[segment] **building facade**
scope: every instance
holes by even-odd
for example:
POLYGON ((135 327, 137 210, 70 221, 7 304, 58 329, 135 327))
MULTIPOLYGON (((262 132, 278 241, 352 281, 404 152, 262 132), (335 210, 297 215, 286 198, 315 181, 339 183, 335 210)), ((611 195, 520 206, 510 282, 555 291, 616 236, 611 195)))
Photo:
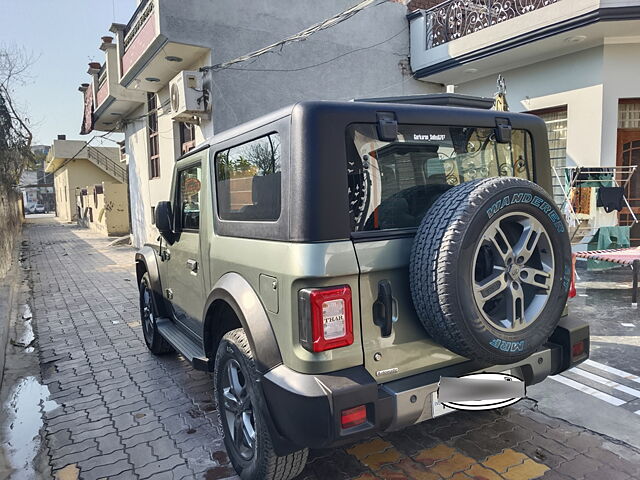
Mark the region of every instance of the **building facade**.
POLYGON ((26 214, 35 213, 39 210, 39 213, 47 213, 55 211, 55 197, 53 185, 53 175, 44 171, 46 156, 49 150, 49 146, 43 145, 34 145, 31 149, 35 157, 35 163, 32 168, 27 169, 22 173, 20 181, 19 188, 22 193, 24 210, 26 214))
POLYGON ((53 174, 53 180, 56 202, 56 216, 62 221, 68 222, 77 221, 84 215, 81 209, 82 205, 77 202, 79 193, 89 185, 118 184, 126 184, 128 176, 126 168, 120 163, 120 152, 118 148, 108 147, 93 147, 83 141, 67 140, 63 138, 55 140, 47 155, 45 171, 53 174))
MULTIPOLYGON (((501 73, 506 80, 510 110, 537 114, 547 122, 553 163, 557 171, 555 198, 562 199, 563 167, 615 167, 620 181, 626 168, 640 165, 640 84, 637 80, 640 70, 640 0, 525 0, 514 2, 504 0, 458 1, 448 0, 426 9, 418 9, 409 15, 411 30, 411 65, 415 76, 421 80, 456 86, 456 92, 475 95, 491 95, 496 89, 496 76, 501 73)), ((640 228, 635 224, 629 208, 609 214, 596 207, 596 196, 592 194, 580 217, 589 219, 593 227, 621 224, 632 225, 632 237, 640 241, 640 228)), ((636 172, 625 189, 632 211, 640 218, 640 172, 636 172)))
MULTIPOLYGON (((242 61, 230 62, 284 39, 355 5, 355 0, 253 2, 250 9, 241 9, 231 0, 210 3, 199 0, 141 0, 127 25, 111 25, 115 39, 106 38, 100 48, 105 52, 105 63, 90 67, 91 82, 82 86, 85 102, 84 131, 125 132, 124 157, 128 163, 133 241, 137 247, 158 237, 153 224, 153 210, 157 202, 168 198, 174 161, 208 137, 273 110, 303 100, 349 100, 354 98, 434 93, 449 91, 486 97, 495 95, 497 74, 502 74, 508 86, 507 96, 510 110, 535 113, 547 121, 555 173, 555 194, 559 204, 564 200, 566 166, 638 166, 640 134, 640 87, 636 80, 640 65, 634 60, 640 52, 640 0, 422 0, 377 2, 329 28, 242 61), (206 104, 206 112, 186 118, 172 104, 171 81, 183 71, 193 72, 198 104, 206 104)), ((634 223, 629 209, 608 215, 595 207, 595 194, 585 217, 596 226, 634 223)), ((626 192, 633 211, 640 215, 640 192, 637 172, 626 192)), ((640 240, 640 230, 634 225, 632 234, 640 240)))
POLYGON ((442 86, 413 79, 408 62, 409 40, 406 4, 396 1, 378 2, 340 22, 305 39, 285 44, 273 51, 244 62, 200 71, 204 67, 219 65, 284 39, 350 8, 356 3, 352 0, 330 0, 319 2, 313 0, 253 2, 249 8, 239 8, 236 1, 224 0, 213 3, 200 0, 147 0, 140 2, 128 25, 111 25, 115 38, 101 45, 107 60, 100 68, 90 68, 91 82, 81 87, 85 100, 84 133, 118 131, 125 133, 125 158, 128 163, 133 241, 136 246, 155 241, 158 235, 153 223, 153 209, 157 202, 168 198, 174 162, 179 156, 212 135, 284 106, 305 100, 347 100, 364 97, 422 94, 442 91, 442 86), (207 114, 180 122, 171 106, 170 82, 182 71, 196 71, 203 99, 207 104, 207 114))
POLYGON ((128 185, 124 183, 108 183, 104 182, 100 184, 89 185, 76 191, 76 202, 78 215, 77 222, 84 227, 106 236, 124 236, 130 234, 128 198, 128 185))

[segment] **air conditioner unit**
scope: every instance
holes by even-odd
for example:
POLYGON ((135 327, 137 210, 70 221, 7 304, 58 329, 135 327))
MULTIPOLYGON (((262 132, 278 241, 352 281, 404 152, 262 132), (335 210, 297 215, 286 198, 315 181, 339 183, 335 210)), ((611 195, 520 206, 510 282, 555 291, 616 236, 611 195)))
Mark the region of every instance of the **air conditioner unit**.
POLYGON ((208 100, 208 94, 203 87, 203 74, 197 71, 181 71, 170 83, 170 97, 172 117, 176 121, 196 123, 203 118, 208 118, 209 103, 208 100))

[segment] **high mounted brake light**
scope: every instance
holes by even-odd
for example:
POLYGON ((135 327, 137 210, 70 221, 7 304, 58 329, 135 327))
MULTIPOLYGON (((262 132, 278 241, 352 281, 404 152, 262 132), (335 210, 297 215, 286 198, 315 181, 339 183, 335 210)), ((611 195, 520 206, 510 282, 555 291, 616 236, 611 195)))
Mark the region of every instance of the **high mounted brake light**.
POLYGON ((304 348, 312 352, 320 352, 353 344, 352 296, 350 286, 337 287, 312 289, 304 289, 299 291, 299 311, 300 341, 304 348))

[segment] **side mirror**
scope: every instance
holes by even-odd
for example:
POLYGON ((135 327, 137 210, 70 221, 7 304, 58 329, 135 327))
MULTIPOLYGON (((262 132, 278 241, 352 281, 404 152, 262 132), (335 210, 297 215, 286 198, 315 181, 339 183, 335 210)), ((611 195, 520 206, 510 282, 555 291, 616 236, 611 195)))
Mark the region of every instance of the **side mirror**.
POLYGON ((173 218, 171 202, 167 201, 160 201, 155 208, 155 224, 160 233, 167 241, 171 242, 173 239, 173 218))

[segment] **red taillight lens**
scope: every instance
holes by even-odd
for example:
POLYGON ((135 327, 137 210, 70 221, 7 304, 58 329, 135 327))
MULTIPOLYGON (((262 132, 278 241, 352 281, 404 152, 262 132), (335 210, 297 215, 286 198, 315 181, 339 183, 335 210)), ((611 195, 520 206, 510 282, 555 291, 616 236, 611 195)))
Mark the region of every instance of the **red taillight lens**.
POLYGON ((301 290, 299 295, 300 339, 303 346, 308 350, 314 352, 319 352, 350 345, 353 343, 352 303, 351 290, 349 286, 343 286, 324 289, 309 289, 301 290))
POLYGON ((367 418, 366 405, 360 405, 360 406, 345 410, 342 411, 341 416, 341 425, 343 429, 345 429, 360 425, 366 422, 367 418))
POLYGON ((572 358, 574 359, 581 356, 585 353, 585 344, 584 340, 577 343, 572 346, 572 358))

